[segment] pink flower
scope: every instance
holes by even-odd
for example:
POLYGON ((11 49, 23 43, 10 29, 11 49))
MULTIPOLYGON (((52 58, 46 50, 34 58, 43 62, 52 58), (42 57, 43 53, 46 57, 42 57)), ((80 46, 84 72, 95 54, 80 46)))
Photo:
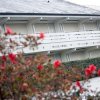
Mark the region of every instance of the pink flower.
POLYGON ((54 60, 53 66, 54 64, 54 68, 58 68, 61 64, 61 61, 60 60, 56 60, 55 62, 54 60))
POLYGON ((92 74, 96 69, 96 66, 94 64, 90 64, 92 65, 89 65, 89 68, 92 74))
POLYGON ((5 35, 10 35, 14 33, 11 28, 7 26, 6 28, 6 32, 5 35))
POLYGON ((12 63, 16 63, 16 55, 12 53, 11 52, 8 56, 9 58, 12 63))
POLYGON ((85 74, 86 76, 90 76, 91 74, 91 70, 88 68, 85 69, 85 74))
POLYGON ((99 77, 100 75, 100 68, 97 73, 98 75, 99 77))
POLYGON ((37 69, 40 71, 44 69, 44 66, 40 65, 39 66, 38 64, 37 69))
POLYGON ((85 69, 85 74, 86 76, 90 76, 95 70, 96 72, 96 66, 94 64, 90 64, 92 65, 88 65, 90 66, 85 69))
POLYGON ((44 39, 45 36, 44 33, 41 32, 39 35, 40 40, 41 39, 44 39))

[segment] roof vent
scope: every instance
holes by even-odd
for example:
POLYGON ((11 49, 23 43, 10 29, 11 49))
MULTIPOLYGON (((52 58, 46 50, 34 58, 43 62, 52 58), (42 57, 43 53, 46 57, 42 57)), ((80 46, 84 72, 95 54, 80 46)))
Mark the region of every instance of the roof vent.
POLYGON ((44 19, 42 20, 39 21, 49 21, 44 19))

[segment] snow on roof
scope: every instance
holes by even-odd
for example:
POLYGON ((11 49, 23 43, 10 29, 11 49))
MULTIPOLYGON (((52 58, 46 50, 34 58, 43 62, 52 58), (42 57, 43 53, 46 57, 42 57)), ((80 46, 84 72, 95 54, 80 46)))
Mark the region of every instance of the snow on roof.
POLYGON ((52 13, 56 14, 54 13, 59 14, 100 14, 100 11, 99 11, 86 7, 71 3, 64 0, 0 0, 0 13, 52 13))

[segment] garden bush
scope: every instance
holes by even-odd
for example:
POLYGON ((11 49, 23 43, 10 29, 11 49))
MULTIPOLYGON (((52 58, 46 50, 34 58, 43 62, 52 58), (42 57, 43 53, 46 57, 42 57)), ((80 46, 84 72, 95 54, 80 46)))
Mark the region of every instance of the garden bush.
MULTIPOLYGON (((73 65, 63 64, 59 59, 54 61, 52 65, 51 63, 51 59, 45 54, 38 53, 37 55, 33 56, 31 55, 26 57, 24 56, 24 52, 21 52, 13 53, 14 49, 19 46, 19 47, 23 49, 23 48, 28 47, 28 46, 34 50, 34 48, 38 46, 40 44, 39 41, 40 39, 44 39, 44 33, 40 33, 38 36, 30 35, 26 35, 22 38, 24 38, 24 42, 22 41, 20 41, 20 43, 12 38, 10 38, 17 34, 14 32, 8 27, 6 27, 6 31, 0 38, 0 84, 0 100, 32 100, 32 98, 35 98, 37 100, 65 100, 69 98, 71 100, 76 100, 81 98, 80 95, 82 93, 85 91, 89 91, 83 87, 79 80, 85 80, 84 83, 91 77, 95 74, 98 74, 96 75, 100 76, 100 69, 97 69, 93 62, 88 65, 83 65, 87 67, 85 69, 81 69, 81 64, 80 67, 75 67, 77 63, 73 62, 68 63, 73 65), (65 66, 69 66, 68 68, 65 66), (72 91, 73 89, 74 91, 74 92, 72 91)), ((20 34, 18 34, 18 35, 22 35, 20 34)))
POLYGON ((80 60, 76 61, 72 61, 64 63, 65 66, 68 67, 72 66, 79 67, 84 69, 86 67, 91 64, 93 64, 97 66, 97 68, 100 68, 100 58, 91 58, 93 59, 80 60))

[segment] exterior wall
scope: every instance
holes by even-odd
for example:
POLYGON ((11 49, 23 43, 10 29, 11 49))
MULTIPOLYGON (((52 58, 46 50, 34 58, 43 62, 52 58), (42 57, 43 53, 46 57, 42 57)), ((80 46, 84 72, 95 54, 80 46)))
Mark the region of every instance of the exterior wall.
POLYGON ((97 23, 93 22, 87 22, 89 23, 84 22, 86 23, 65 23, 61 24, 57 23, 42 23, 30 24, 26 24, 22 23, 24 24, 19 23, 18 25, 18 23, 8 24, 7 25, 12 28, 15 32, 24 34, 29 33, 38 33, 42 32, 47 33, 62 32, 74 32, 83 31, 87 31, 94 30, 92 31, 98 30, 100 25, 99 26, 99 23, 97 27, 97 23))
POLYGON ((98 30, 98 27, 96 22, 86 22, 82 23, 78 22, 79 23, 65 23, 60 25, 63 25, 59 27, 62 28, 62 32, 72 32, 85 31, 92 31, 90 30, 94 31, 98 30))
POLYGON ((94 50, 90 52, 90 58, 95 58, 100 57, 100 49, 96 49, 98 50, 94 50))
POLYGON ((70 61, 73 61, 77 59, 77 60, 81 60, 85 59, 85 53, 83 52, 74 52, 69 55, 70 59, 70 61))
MULTIPOLYGON (((7 25, 12 28, 15 32, 24 34, 31 33, 37 33, 42 32, 47 33, 62 32, 68 32, 83 31, 87 31, 100 29, 99 26, 100 26, 99 24, 97 29, 96 23, 92 22, 86 23, 86 22, 84 23, 65 23, 67 24, 63 23, 65 24, 53 23, 45 23, 29 24, 23 24, 25 23, 21 24, 20 23, 18 24, 19 23, 7 24, 7 25)), ((100 57, 100 50, 98 49, 96 50, 85 52, 86 51, 82 52, 79 51, 79 52, 66 53, 66 51, 63 52, 63 50, 60 54, 58 51, 58 53, 53 55, 53 60, 58 59, 62 60, 64 62, 72 61, 77 60, 81 60, 85 59, 90 58, 100 57)))
POLYGON ((89 23, 84 23, 85 29, 85 31, 93 31, 97 30, 97 26, 95 22, 87 22, 89 23))
POLYGON ((85 51, 81 51, 77 52, 76 50, 76 52, 68 53, 64 52, 61 56, 62 61, 65 62, 73 61, 78 60, 82 60, 94 58, 100 57, 100 49, 96 49, 98 50, 87 51, 89 52, 85 51))
POLYGON ((36 23, 38 24, 33 24, 34 29, 34 33, 38 33, 42 32, 47 33, 51 33, 55 32, 54 24, 48 23, 36 23))
POLYGON ((5 32, 4 29, 5 31, 4 26, 5 25, 1 25, 0 28, 0 32, 3 33, 5 32))
POLYGON ((28 33, 27 26, 26 24, 21 24, 16 23, 12 24, 5 24, 8 26, 11 28, 12 28, 13 31, 17 33, 26 34, 28 33))

